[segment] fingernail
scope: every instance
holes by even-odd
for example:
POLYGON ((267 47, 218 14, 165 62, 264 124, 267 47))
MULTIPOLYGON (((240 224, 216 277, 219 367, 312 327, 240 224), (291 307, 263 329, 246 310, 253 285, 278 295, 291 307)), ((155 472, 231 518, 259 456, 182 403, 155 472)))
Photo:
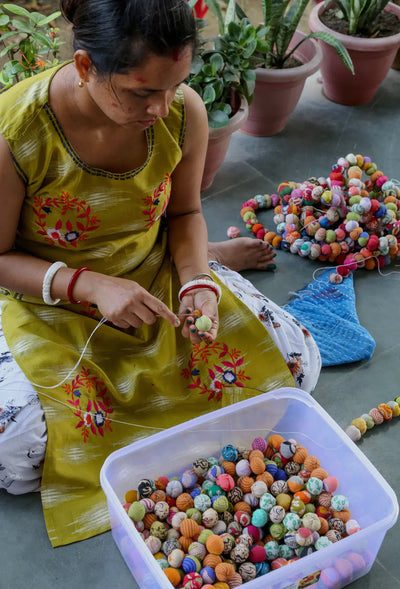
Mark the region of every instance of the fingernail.
POLYGON ((274 271, 276 268, 277 267, 276 264, 270 264, 267 266, 267 270, 274 271))
POLYGON ((188 314, 192 311, 188 308, 186 308, 185 311, 186 314, 188 314))
POLYGON ((186 321, 188 325, 191 325, 193 322, 194 321, 190 318, 189 317, 186 321))
POLYGON ((196 331, 197 331, 195 327, 194 326, 190 328, 191 333, 196 333, 196 331))
POLYGON ((273 257, 277 257, 275 256, 277 255, 274 251, 273 256, 273 257))
POLYGON ((175 324, 178 328, 180 326, 180 322, 179 318, 176 318, 175 323, 175 324))

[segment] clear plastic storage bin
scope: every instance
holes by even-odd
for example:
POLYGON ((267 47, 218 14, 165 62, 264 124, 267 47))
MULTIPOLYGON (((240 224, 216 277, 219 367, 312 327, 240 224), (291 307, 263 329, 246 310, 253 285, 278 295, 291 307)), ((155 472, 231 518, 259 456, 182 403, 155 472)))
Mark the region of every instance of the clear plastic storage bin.
POLYGON ((284 388, 215 411, 136 442, 111 454, 102 467, 100 478, 102 487, 107 497, 113 537, 140 589, 172 589, 171 584, 142 540, 123 507, 125 492, 134 489, 141 478, 173 477, 191 467, 192 460, 200 457, 219 456, 223 446, 229 443, 249 447, 255 437, 267 437, 272 433, 280 433, 285 439, 293 438, 320 459, 321 466, 340 480, 337 492, 348 496, 352 515, 361 525, 362 530, 323 549, 245 584, 246 589, 299 589, 310 585, 315 589, 328 587, 341 588, 368 573, 376 557, 387 530, 395 524, 398 514, 398 504, 394 492, 372 464, 336 423, 312 397, 298 389, 284 388), (305 580, 313 574, 315 579, 305 580))

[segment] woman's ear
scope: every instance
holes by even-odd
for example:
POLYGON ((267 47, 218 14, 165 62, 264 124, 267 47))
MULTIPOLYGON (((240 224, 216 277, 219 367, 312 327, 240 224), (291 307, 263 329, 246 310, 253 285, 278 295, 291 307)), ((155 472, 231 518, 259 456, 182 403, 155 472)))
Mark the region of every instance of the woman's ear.
POLYGON ((79 49, 74 54, 74 61, 77 72, 81 82, 86 84, 89 80, 89 75, 91 67, 91 60, 89 55, 86 51, 79 49))

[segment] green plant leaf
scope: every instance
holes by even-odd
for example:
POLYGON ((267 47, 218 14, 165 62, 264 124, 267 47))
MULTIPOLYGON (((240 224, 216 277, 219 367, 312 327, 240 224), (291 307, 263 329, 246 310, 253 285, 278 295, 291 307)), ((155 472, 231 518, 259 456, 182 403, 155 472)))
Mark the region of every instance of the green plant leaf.
POLYGON ((49 38, 43 33, 39 31, 36 31, 32 33, 32 38, 40 44, 44 45, 47 48, 51 49, 53 45, 52 40, 49 38))
POLYGON ((230 24, 235 22, 236 12, 236 0, 229 0, 228 5, 226 11, 224 23, 224 33, 227 31, 230 24))
POLYGON ((22 16, 30 20, 31 16, 30 12, 24 8, 14 4, 3 4, 3 8, 4 8, 10 12, 17 15, 22 16))
POLYGON ((307 38, 315 38, 327 43, 335 49, 339 57, 346 67, 354 74, 354 66, 350 56, 346 48, 335 36, 330 33, 323 31, 316 31, 316 32, 309 34, 307 38))
POLYGON ((216 97, 215 91, 212 85, 208 85, 204 88, 203 92, 202 97, 204 104, 210 104, 215 101, 216 97))
POLYGON ((4 27, 7 26, 10 21, 10 19, 8 15, 4 14, 0 14, 0 27, 4 27))
POLYGON ((12 19, 11 23, 17 30, 17 31, 25 33, 29 35, 30 35, 35 31, 34 26, 31 25, 30 22, 27 22, 20 19, 12 19))
POLYGON ((40 20, 36 23, 38 27, 43 27, 53 21, 60 17, 61 13, 60 11, 56 11, 47 17, 41 20, 40 20))
POLYGON ((224 21, 221 10, 218 0, 204 0, 206 4, 215 17, 216 17, 218 25, 219 33, 222 34, 224 33, 224 21))
POLYGON ((210 127, 213 128, 222 128, 228 125, 229 123, 229 116, 224 112, 220 110, 215 110, 208 112, 208 122, 210 127))
POLYGON ((0 38, 3 41, 8 38, 15 36, 17 33, 14 31, 10 31, 1 35, 0 38))
POLYGON ((223 66, 224 64, 224 60, 221 54, 219 53, 215 53, 217 54, 213 54, 210 59, 210 62, 215 70, 216 71, 220 70, 223 66))

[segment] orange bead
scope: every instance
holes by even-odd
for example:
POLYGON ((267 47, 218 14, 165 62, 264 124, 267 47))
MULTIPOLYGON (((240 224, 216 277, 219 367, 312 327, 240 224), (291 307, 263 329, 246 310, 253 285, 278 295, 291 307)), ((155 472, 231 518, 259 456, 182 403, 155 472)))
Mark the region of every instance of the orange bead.
POLYGON ((194 501, 190 494, 188 493, 181 493, 176 499, 176 505, 180 511, 186 512, 189 509, 194 507, 194 501))
POLYGON ((159 489, 158 489, 152 493, 150 497, 155 503, 166 500, 166 494, 163 490, 159 489))
POLYGON ((222 461, 221 465, 225 472, 226 473, 232 476, 234 476, 236 473, 236 466, 234 462, 224 461, 222 461))
POLYGON ((264 460, 264 454, 260 451, 262 450, 251 450, 249 454, 248 459, 250 460, 253 458, 259 458, 262 460, 264 460))
POLYGON ((378 178, 382 176, 383 176, 383 172, 382 172, 379 169, 370 176, 370 179, 374 184, 378 178))
POLYGON ((274 479, 270 472, 264 471, 264 472, 258 475, 257 475, 256 479, 257 481, 260 480, 266 483, 268 487, 270 487, 274 481, 274 479))
POLYGON ((269 445, 276 450, 279 450, 279 448, 284 439, 281 435, 277 434, 272 434, 274 435, 269 436, 268 440, 267 440, 269 445))
POLYGON ((259 223, 257 223, 252 226, 252 230, 251 230, 254 235, 261 229, 263 229, 263 225, 259 223))
MULTIPOLYGON (((252 471, 255 475, 262 474, 265 470, 265 464, 263 459, 257 458, 252 458, 254 459, 250 459, 250 467, 252 471)), ((242 490, 244 490, 243 487, 242 490)))
POLYGON ((238 501, 234 506, 234 512, 240 511, 244 511, 248 513, 251 513, 251 507, 247 502, 243 501, 238 501))
POLYGON ((204 557, 203 562, 203 566, 209 566, 214 569, 218 564, 222 562, 222 558, 218 555, 209 553, 204 557))
POLYGON ((268 243, 272 244, 273 239, 276 237, 276 233, 272 231, 267 231, 264 236, 264 241, 268 242, 268 243))
POLYGON ((248 206, 244 207, 243 207, 240 212, 241 216, 243 217, 246 212, 254 212, 254 209, 252 207, 248 206))
POLYGON ((384 418, 385 421, 389 421, 391 420, 393 416, 393 412, 390 406, 385 403, 382 403, 377 406, 378 411, 381 413, 384 418))
POLYGON ((194 540, 195 539, 183 536, 180 536, 178 539, 179 543, 181 546, 182 550, 186 553, 188 552, 190 544, 192 544, 194 540))
POLYGON ((319 480, 323 480, 329 476, 328 472, 324 469, 319 467, 311 471, 311 477, 315 477, 321 479, 319 480))
POLYGON ((318 458, 312 455, 308 455, 305 459, 304 462, 304 466, 310 473, 315 469, 320 467, 320 462, 318 458))
MULTIPOLYGON (((245 477, 240 477, 240 484, 238 479, 238 482, 240 487, 244 494, 245 493, 249 493, 251 492, 251 488, 254 483, 254 479, 252 477, 244 476, 245 477)), ((264 471, 265 469, 265 464, 264 466, 264 471)))
POLYGON ((181 523, 180 527, 180 531, 183 536, 188 538, 192 538, 194 536, 198 533, 199 527, 198 523, 195 520, 187 518, 189 519, 184 519, 181 523))
POLYGON ((293 461, 299 464, 303 464, 308 455, 308 451, 305 447, 301 446, 299 446, 296 451, 292 458, 293 461))
POLYGON ((345 523, 350 520, 351 516, 351 513, 349 509, 343 509, 345 510, 337 511, 332 509, 330 510, 332 518, 337 518, 341 520, 344 524, 345 523))
POLYGON ((325 518, 319 517, 319 522, 320 520, 321 526, 319 532, 320 535, 324 535, 330 528, 329 529, 329 524, 327 520, 325 518))
POLYGON ((215 570, 216 576, 219 581, 226 581, 232 578, 235 573, 235 569, 233 565, 229 563, 226 563, 222 562, 224 563, 219 563, 215 568, 215 570))
POLYGON ((143 522, 146 529, 150 529, 151 525, 156 521, 157 521, 157 516, 153 513, 146 513, 143 519, 143 522))
POLYGON ((181 576, 177 569, 170 567, 164 568, 164 572, 170 582, 173 586, 177 586, 181 581, 181 576))
POLYGON ((224 548, 224 544, 223 540, 219 535, 213 534, 208 537, 206 541, 206 547, 208 551, 210 554, 219 555, 223 552, 224 548))

